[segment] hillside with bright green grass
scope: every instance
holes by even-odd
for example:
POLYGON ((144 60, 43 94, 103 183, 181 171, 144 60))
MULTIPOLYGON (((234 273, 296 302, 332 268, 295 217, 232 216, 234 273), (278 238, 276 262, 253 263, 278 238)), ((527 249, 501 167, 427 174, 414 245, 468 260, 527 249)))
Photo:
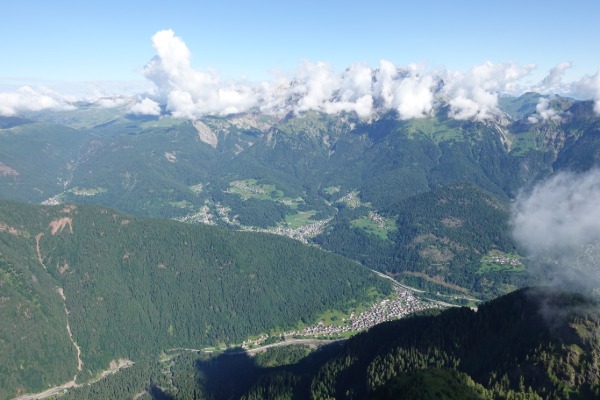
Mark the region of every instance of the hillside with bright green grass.
POLYGON ((490 298, 522 286, 526 280, 524 260, 518 255, 516 245, 510 234, 508 206, 496 197, 472 185, 455 185, 437 189, 402 200, 393 207, 394 215, 383 216, 375 214, 366 207, 351 208, 346 206, 341 209, 333 226, 315 239, 322 247, 358 260, 372 268, 390 273, 403 282, 429 291, 463 295, 467 294, 490 298), (502 257, 493 254, 507 255, 502 257))
POLYGON ((217 347, 240 343, 249 336, 278 329, 296 327, 299 322, 312 323, 319 314, 332 309, 346 310, 368 300, 373 290, 385 294, 390 292, 390 284, 354 262, 283 237, 266 234, 236 232, 215 227, 128 216, 105 208, 69 205, 46 207, 0 202, 0 303, 3 319, 0 327, 1 351, 0 397, 41 390, 69 381, 77 374, 77 383, 91 379, 117 359, 140 360, 156 356, 166 349, 217 347), (79 347, 82 366, 79 371, 75 344, 79 347), (68 335, 67 321, 73 336, 68 335))

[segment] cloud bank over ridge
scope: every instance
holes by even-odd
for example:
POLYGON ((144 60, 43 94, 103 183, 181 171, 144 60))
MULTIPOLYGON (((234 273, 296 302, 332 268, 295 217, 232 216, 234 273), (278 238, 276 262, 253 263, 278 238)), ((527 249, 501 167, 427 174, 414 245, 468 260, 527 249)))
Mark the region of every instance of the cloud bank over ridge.
POLYGON ((596 111, 600 112, 600 73, 569 84, 562 83, 564 72, 573 65, 568 61, 555 66, 542 81, 533 86, 521 85, 521 80, 529 75, 536 67, 533 63, 523 66, 513 63, 495 64, 488 61, 465 72, 444 70, 431 71, 420 65, 397 66, 383 59, 377 69, 361 63, 351 65, 339 74, 327 63, 302 61, 293 77, 280 76, 271 81, 253 85, 246 82, 222 81, 217 71, 198 71, 191 67, 191 53, 181 38, 171 30, 164 30, 156 33, 151 39, 157 54, 144 68, 144 76, 155 84, 157 99, 175 116, 195 118, 210 114, 223 115, 248 111, 254 108, 266 113, 302 112, 312 110, 333 114, 341 112, 354 112, 363 119, 368 119, 375 112, 397 111, 401 119, 427 117, 439 102, 448 104, 450 117, 461 120, 469 119, 482 120, 491 118, 497 113, 498 95, 502 93, 517 95, 532 90, 543 93, 569 93, 596 100, 596 111))
POLYGON ((28 86, 24 86, 12 92, 0 92, 0 116, 11 116, 30 111, 38 111, 46 109, 53 109, 62 110, 75 108, 60 95, 44 88, 36 90, 28 86))
MULTIPOLYGON (((269 114, 300 113, 313 110, 331 114, 354 112, 362 119, 368 120, 376 113, 396 111, 400 119, 422 118, 431 115, 438 105, 447 105, 449 117, 459 120, 487 120, 498 114, 498 95, 503 94, 519 95, 530 90, 549 95, 554 93, 595 100, 594 110, 600 114, 600 71, 568 83, 563 82, 564 73, 572 66, 571 62, 563 62, 552 68, 543 80, 533 85, 522 83, 537 67, 533 64, 497 63, 485 62, 466 71, 454 71, 443 69, 428 69, 425 65, 413 64, 398 66, 383 59, 376 68, 363 63, 352 64, 341 72, 335 71, 329 63, 302 61, 294 73, 274 75, 271 80, 255 83, 222 79, 217 70, 199 70, 192 67, 192 54, 184 41, 171 30, 161 30, 151 37, 156 54, 142 69, 142 74, 155 88, 139 96, 137 102, 128 108, 131 114, 160 115, 162 105, 175 117, 196 119, 206 115, 226 115, 256 110, 269 114)), ((0 115, 14 115, 24 112, 46 109, 63 109, 71 107, 72 99, 23 86, 15 92, 0 92, 0 115)), ((536 121, 556 117, 546 103, 540 103, 536 121)))

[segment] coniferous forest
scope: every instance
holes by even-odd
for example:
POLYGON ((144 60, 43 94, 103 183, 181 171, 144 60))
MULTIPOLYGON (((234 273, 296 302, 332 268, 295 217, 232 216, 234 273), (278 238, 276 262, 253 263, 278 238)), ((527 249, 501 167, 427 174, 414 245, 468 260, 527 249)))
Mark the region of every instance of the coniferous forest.
POLYGON ((236 232, 220 228, 154 219, 130 217, 108 209, 88 206, 37 207, 4 202, 0 206, 0 225, 5 232, 1 248, 3 306, 13 312, 4 314, 2 339, 6 346, 2 354, 2 396, 7 396, 19 387, 43 388, 52 382, 66 381, 76 373, 79 379, 91 379, 112 361, 120 358, 134 360, 156 357, 160 351, 181 347, 190 348, 218 347, 241 342, 248 336, 296 326, 302 322, 311 324, 318 314, 330 309, 344 309, 368 300, 370 290, 389 294, 390 284, 359 265, 334 254, 307 247, 293 240, 272 235, 236 232), (65 328, 67 322, 66 309, 73 339, 81 349, 82 371, 77 371, 77 356, 65 328))
POLYGON ((161 362, 144 363, 130 368, 124 374, 107 378, 102 383, 71 391, 65 399, 112 398, 116 395, 127 397, 142 391, 144 398, 185 399, 213 399, 230 398, 253 399, 574 399, 594 399, 600 397, 600 373, 597 367, 600 345, 597 333, 600 323, 599 304, 580 295, 544 287, 523 289, 484 304, 476 312, 467 308, 457 308, 435 313, 423 314, 379 325, 344 342, 333 344, 315 351, 299 346, 273 348, 252 357, 232 351, 211 357, 203 354, 181 353, 161 362))

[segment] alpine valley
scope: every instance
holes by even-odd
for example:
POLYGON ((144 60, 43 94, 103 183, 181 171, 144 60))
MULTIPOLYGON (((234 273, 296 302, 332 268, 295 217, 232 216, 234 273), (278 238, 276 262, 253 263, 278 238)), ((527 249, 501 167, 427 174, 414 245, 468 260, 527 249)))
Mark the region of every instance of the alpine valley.
POLYGON ((75 102, 72 110, 47 110, 0 118, 0 398, 34 399, 37 391, 67 399, 163 398, 184 399, 361 399, 365 398, 450 399, 589 399, 600 397, 599 309, 593 294, 578 294, 551 288, 524 288, 537 284, 542 273, 511 233, 511 205, 520 192, 561 171, 589 172, 600 160, 600 119, 591 101, 528 93, 518 97, 499 97, 499 112, 484 121, 452 119, 449 104, 438 104, 429 116, 404 120, 393 111, 360 118, 354 113, 329 114, 312 111, 284 114, 247 113, 187 119, 129 114, 128 99, 118 99, 119 107, 107 108, 96 102, 75 102), (358 314, 396 302, 413 314, 406 318, 310 334, 317 327, 344 326, 358 314), (546 101, 552 117, 537 114, 541 98, 546 101), (265 351, 253 353, 251 341, 265 351))

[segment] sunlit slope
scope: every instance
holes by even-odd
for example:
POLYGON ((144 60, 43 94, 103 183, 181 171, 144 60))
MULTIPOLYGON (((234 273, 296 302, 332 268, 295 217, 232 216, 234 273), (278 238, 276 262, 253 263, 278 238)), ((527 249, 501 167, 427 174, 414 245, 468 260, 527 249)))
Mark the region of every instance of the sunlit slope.
POLYGON ((390 286, 365 268, 339 256, 306 246, 292 240, 272 235, 235 232, 214 227, 184 224, 173 221, 130 217, 107 209, 89 206, 39 207, 0 203, 0 220, 5 229, 0 230, 2 261, 2 283, 0 293, 6 308, 4 341, 10 344, 3 355, 8 392, 37 390, 69 379, 76 373, 83 380, 108 367, 110 361, 120 358, 135 360, 175 347, 203 348, 240 342, 248 336, 280 327, 294 326, 301 321, 312 321, 318 313, 334 308, 344 308, 367 298, 367 292, 374 287, 385 294, 390 286), (82 370, 78 372, 74 345, 67 333, 66 309, 74 341, 81 349, 82 370), (31 381, 25 376, 36 363, 42 367, 36 369, 39 381, 31 381), (27 323, 30 318, 37 318, 41 323, 27 323))

